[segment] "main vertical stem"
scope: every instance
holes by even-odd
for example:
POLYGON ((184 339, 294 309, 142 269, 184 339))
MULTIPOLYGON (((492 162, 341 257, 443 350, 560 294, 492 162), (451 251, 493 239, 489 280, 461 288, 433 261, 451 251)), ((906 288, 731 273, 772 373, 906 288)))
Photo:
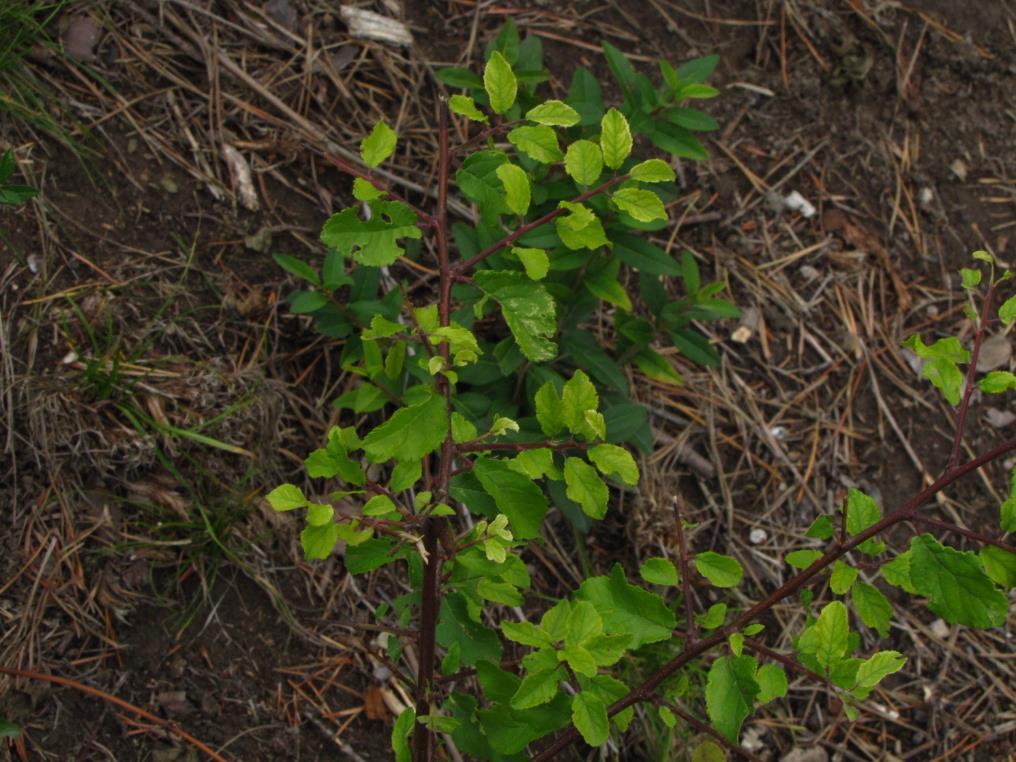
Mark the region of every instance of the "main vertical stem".
MULTIPOLYGON (((441 537, 446 530, 447 518, 431 517, 425 520, 423 542, 426 555, 422 587, 420 623, 418 641, 419 654, 415 697, 417 718, 431 713, 431 695, 436 657, 436 631, 440 600, 441 537)), ((450 324, 452 274, 449 260, 447 220, 447 198, 449 167, 449 148, 448 111, 443 98, 439 106, 439 183, 435 233, 440 277, 439 292, 439 319, 442 327, 450 324)), ((447 500, 452 464, 455 454, 450 426, 451 408, 451 390, 446 376, 438 376, 437 382, 444 396, 449 424, 448 434, 441 448, 436 478, 432 482, 435 503, 447 500)), ((434 757, 434 733, 425 725, 418 722, 413 731, 413 757, 416 762, 430 762, 434 757)), ((449 355, 449 344, 443 341, 438 348, 447 366, 449 355)))

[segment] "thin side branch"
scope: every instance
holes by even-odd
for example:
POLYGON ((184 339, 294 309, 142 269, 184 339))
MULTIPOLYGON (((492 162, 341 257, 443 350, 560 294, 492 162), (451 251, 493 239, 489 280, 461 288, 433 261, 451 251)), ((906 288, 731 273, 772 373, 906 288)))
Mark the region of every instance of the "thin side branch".
POLYGON ((694 611, 691 590, 688 557, 688 552, 680 506, 680 496, 674 495, 674 508, 677 534, 682 593, 687 626, 687 643, 691 644, 697 641, 699 637, 697 624, 694 619, 694 611))
POLYGON ((967 370, 964 389, 956 420, 956 430, 950 456, 946 470, 954 468, 958 462, 968 414, 970 400, 975 384, 976 368, 984 338, 985 330, 990 313, 990 307, 993 301, 994 291, 994 284, 990 284, 984 299, 980 316, 977 324, 971 357, 967 370))

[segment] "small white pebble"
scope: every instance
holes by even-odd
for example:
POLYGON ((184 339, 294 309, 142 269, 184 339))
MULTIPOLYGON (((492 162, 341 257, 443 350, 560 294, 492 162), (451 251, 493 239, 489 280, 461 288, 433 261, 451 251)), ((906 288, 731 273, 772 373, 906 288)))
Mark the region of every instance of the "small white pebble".
POLYGON ((751 543, 756 545, 765 541, 768 537, 767 532, 761 528, 756 528, 751 530, 749 537, 751 543))
POLYGON ((76 362, 79 358, 79 355, 74 351, 70 351, 61 359, 61 364, 65 365, 69 365, 76 362))
POLYGON ((940 618, 933 621, 930 627, 933 635, 937 638, 944 639, 948 637, 950 633, 950 627, 940 618))

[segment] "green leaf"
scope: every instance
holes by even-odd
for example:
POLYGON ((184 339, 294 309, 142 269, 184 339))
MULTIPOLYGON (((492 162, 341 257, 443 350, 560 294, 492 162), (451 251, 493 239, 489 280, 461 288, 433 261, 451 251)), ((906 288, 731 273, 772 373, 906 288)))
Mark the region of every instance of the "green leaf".
MULTIPOLYGON (((717 744, 710 740, 703 740, 697 745, 692 754, 691 758, 691 762, 726 762, 727 756, 723 749, 717 744)), ((665 710, 665 707, 660 708, 665 710)))
POLYGON ((498 510, 509 518, 514 536, 519 539, 530 539, 538 536, 541 523, 548 509, 547 500, 542 490, 528 477, 511 469, 505 461, 481 457, 474 462, 473 472, 485 490, 493 499, 498 510))
POLYGON ((288 255, 280 254, 274 254, 273 257, 278 265, 288 272, 316 286, 321 286, 320 278, 316 270, 309 265, 300 260, 288 255))
POLYGON ((708 154, 698 139, 690 131, 661 119, 658 119, 650 123, 646 133, 652 143, 662 150, 677 156, 698 161, 708 160, 708 154))
POLYGON ((558 206, 566 209, 571 213, 555 218, 555 229, 562 242, 570 249, 577 250, 582 248, 595 249, 610 245, 603 228, 602 222, 593 212, 581 204, 565 201, 561 201, 558 206))
POLYGON ((353 194, 355 199, 365 202, 373 201, 384 195, 384 191, 380 190, 369 181, 363 178, 355 177, 353 183, 353 194))
POLYGON ((392 155, 396 147, 397 141, 396 133, 382 120, 376 123, 371 133, 360 142, 360 155, 366 165, 371 168, 376 167, 392 155))
POLYGON ((530 182, 527 174, 521 167, 507 162, 497 167, 496 174, 504 186, 507 206, 514 214, 525 215, 529 208, 531 197, 530 182))
POLYGON ((547 436, 557 436, 566 426, 562 402, 552 381, 547 381, 540 387, 535 396, 536 415, 541 428, 547 436))
POLYGON ((935 359, 926 361, 921 374, 937 387, 949 403, 955 406, 960 403, 963 384, 963 375, 955 363, 946 359, 935 359))
POLYGON ((332 247, 361 264, 380 267, 392 264, 404 253, 404 249, 397 244, 397 240, 404 238, 420 239, 422 235, 416 215, 411 208, 400 202, 378 200, 370 203, 372 215, 369 220, 360 219, 356 208, 348 208, 334 215, 325 223, 320 238, 325 245, 332 247))
POLYGON ((683 377, 679 374, 665 357, 652 349, 643 349, 635 358, 636 366, 649 378, 657 381, 675 386, 681 386, 684 382, 683 377))
POLYGON ((552 700, 559 691, 559 684, 565 677, 563 670, 559 669, 554 670, 528 674, 522 681, 510 701, 512 708, 521 710, 543 705, 552 700))
POLYGON ((12 149, 8 148, 0 158, 0 183, 6 182, 13 174, 16 168, 16 163, 12 149))
POLYGON ((631 312, 632 304, 625 288, 618 280, 618 276, 620 268, 620 260, 615 257, 611 257, 607 264, 594 273, 587 272, 582 282, 588 290, 599 298, 622 309, 626 312, 631 312))
POLYGON ((492 110, 497 114, 503 114, 510 109, 515 102, 517 93, 517 81, 510 64, 500 52, 496 51, 492 54, 485 67, 483 78, 484 87, 489 97, 492 110))
POLYGON ((500 52, 510 64, 514 65, 519 61, 520 47, 520 42, 517 27, 513 19, 509 17, 499 31, 496 37, 489 42, 485 48, 485 58, 489 58, 495 51, 500 52))
POLYGON ((971 257, 976 260, 983 261, 989 264, 994 265, 995 261, 993 256, 986 251, 982 250, 976 250, 971 253, 971 257))
POLYGON ((636 71, 621 51, 609 43, 604 41, 602 47, 609 67, 616 81, 625 95, 631 95, 636 85, 636 71))
POLYGON ((996 370, 990 372, 978 382, 978 386, 982 392, 994 394, 999 394, 1011 390, 1016 389, 1016 375, 1009 371, 1000 371, 996 370))
POLYGON ((595 747, 605 743, 608 736, 608 718, 606 706, 602 700, 588 691, 582 691, 572 697, 572 721, 586 743, 595 747))
POLYGON ((0 188, 0 204, 11 205, 21 204, 38 195, 39 189, 24 185, 5 185, 0 188))
POLYGON ((500 304, 503 316, 522 352, 530 361, 541 362, 551 360, 557 356, 557 348, 552 340, 557 329, 555 300, 542 285, 533 283, 521 273, 510 271, 478 271, 473 276, 474 284, 500 304))
POLYGON ((496 223, 498 216, 508 211, 505 202, 503 183, 496 173, 498 167, 508 162, 508 157, 503 151, 491 149, 476 152, 466 157, 456 174, 456 180, 464 196, 477 204, 482 222, 492 225, 496 223))
POLYGON ((412 762, 412 754, 409 742, 409 737, 415 726, 416 718, 414 709, 410 707, 403 710, 394 724, 391 735, 391 743, 395 758, 395 762, 412 762))
POLYGON ((470 421, 458 412, 453 412, 451 419, 451 426, 453 441, 458 444, 468 442, 476 438, 478 433, 476 426, 470 421))
POLYGON ((566 173, 578 184, 582 186, 591 186, 599 179, 603 169, 603 158, 600 146, 591 141, 582 139, 576 141, 569 145, 564 160, 566 173))
POLYGON ((823 555, 821 551, 812 549, 804 549, 802 550, 792 551, 785 556, 785 561, 794 568, 803 569, 807 568, 823 555))
POLYGON ((1006 594, 999 590, 984 572, 980 561, 974 552, 962 552, 943 546, 928 533, 911 539, 911 581, 919 594, 929 598, 929 608, 951 624, 962 624, 977 628, 1001 627, 1005 622, 1008 609, 1006 594))
POLYGON ((851 590, 851 598, 855 612, 865 625, 874 629, 884 638, 888 635, 890 622, 892 615, 892 607, 890 602, 875 586, 862 582, 857 582, 851 590))
POLYGON ((999 307, 998 314, 1000 321, 1007 326, 1012 325, 1016 320, 1016 295, 1010 297, 999 307))
POLYGON ((531 280, 538 281, 546 277, 549 270, 549 258, 545 250, 538 248, 512 247, 511 252, 517 256, 523 265, 527 275, 531 280))
POLYGON ((718 96, 719 92, 716 88, 702 84, 691 83, 685 84, 675 93, 675 100, 694 99, 710 99, 718 96))
POLYGON ((586 579, 575 594, 575 599, 591 602, 603 620, 605 631, 609 634, 626 634, 632 637, 630 648, 636 649, 645 644, 671 639, 676 622, 674 612, 668 608, 661 597, 628 583, 620 565, 615 564, 609 576, 599 576, 586 579))
POLYGON ((293 484, 286 483, 277 487, 268 494, 266 498, 271 506, 275 511, 282 512, 304 507, 307 505, 308 501, 301 489, 293 484))
MULTIPOLYGON (((569 380, 563 386, 560 408, 560 418, 572 433, 592 439, 596 435, 590 429, 585 417, 585 411, 597 411, 599 404, 599 398, 596 389, 584 371, 577 370, 569 380)), ((538 402, 538 417, 539 415, 539 400, 538 402)))
POLYGON ((374 496, 363 505, 363 515, 368 516, 381 516, 397 511, 396 507, 393 501, 387 495, 382 494, 374 496))
POLYGON ((666 182, 672 182, 677 178, 672 167, 661 159, 649 159, 633 166, 629 171, 630 177, 635 180, 651 183, 666 182))
MULTIPOLYGON (((846 509, 846 528, 849 535, 853 537, 877 523, 881 518, 881 512, 876 502, 870 497, 856 489, 849 488, 846 509)), ((885 550, 885 543, 871 537, 858 547, 861 552, 870 555, 877 555, 885 550)))
POLYGON ((307 523, 313 526, 321 526, 331 522, 334 515, 334 509, 330 504, 318 503, 309 503, 306 517, 307 523))
POLYGON ((315 312, 328 304, 328 298, 323 294, 316 291, 301 291, 290 294, 290 308, 293 313, 298 314, 307 314, 315 312))
POLYGON ((1000 528, 1005 532, 1016 532, 1016 467, 1014 467, 1011 473, 1011 485, 1010 494, 1006 500, 1000 505, 1000 528))
POLYGON ((611 169, 619 169, 632 150, 633 140, 628 122, 624 115, 615 108, 610 108, 604 116, 601 123, 600 145, 602 149, 603 162, 611 169))
POLYGON ((502 622, 501 628, 504 635, 507 639, 517 643, 539 649, 552 647, 555 640, 560 640, 564 638, 551 638, 542 627, 538 627, 530 622, 509 622, 502 622))
POLYGON ((16 739, 22 734, 22 729, 15 723, 0 717, 0 740, 7 739, 16 739))
POLYGON ((708 714, 713 725, 720 733, 732 743, 737 744, 740 729, 743 722, 750 713, 754 700, 760 689, 755 679, 756 663, 754 658, 746 656, 720 658, 713 662, 708 675, 705 693, 708 714))
POLYGON ((815 623, 807 628, 798 641, 798 647, 802 652, 814 655, 819 665, 828 669, 844 657, 847 653, 849 638, 848 612, 846 607, 841 601, 833 601, 825 606, 815 623))
POLYGON ((695 620, 699 625, 705 629, 715 629, 724 624, 727 612, 727 604, 721 602, 712 605, 703 613, 696 616, 695 620))
POLYGON ((631 641, 631 636, 625 634, 621 635, 600 635, 592 638, 585 643, 584 647, 594 661, 597 666, 611 666, 617 663, 629 649, 631 641))
POLYGON ((911 595, 917 595, 918 593, 911 580, 910 568, 911 554, 909 550, 900 554, 891 561, 882 565, 880 569, 882 576, 889 584, 901 588, 911 595))
POLYGON ((653 557, 645 561, 641 566, 639 572, 641 577, 648 583, 669 586, 676 586, 678 583, 678 573, 674 564, 668 559, 661 557, 653 557))
POLYGON ((834 594, 842 595, 850 590, 858 576, 859 572, 856 568, 839 560, 835 562, 830 579, 830 587, 834 594))
POLYGON ((974 289, 981 281, 982 277, 982 273, 979 269, 961 268, 960 270, 963 288, 968 289, 974 289))
POLYGON ((626 484, 634 486, 638 483, 639 477, 638 467, 632 455, 624 448, 611 444, 600 444, 587 451, 588 457, 597 467, 603 475, 609 477, 616 473, 626 484))
POLYGON ((371 319, 370 326, 362 331, 361 338, 365 340, 372 340, 380 338, 389 338, 405 331, 407 327, 400 323, 389 320, 380 314, 375 314, 371 319))
POLYGON ((700 574, 708 579, 715 587, 728 588, 736 586, 741 580, 743 576, 743 568, 737 560, 728 556, 710 551, 696 554, 694 562, 696 568, 700 574))
POLYGON ((985 546, 979 551, 979 556, 984 566, 986 574, 999 585, 1005 588, 1016 587, 1016 554, 995 546, 985 546))
POLYGON ((566 647, 585 646, 587 641, 602 634, 603 630, 603 623, 594 606, 587 601, 580 601, 573 606, 568 619, 564 640, 566 647))
POLYGON ((609 495, 609 490, 594 468, 584 461, 575 457, 569 457, 565 460, 564 475, 567 488, 566 493, 567 497, 579 504, 587 515, 595 519, 602 519, 606 512, 609 495))
POLYGON ((543 126, 527 126, 518 127, 510 131, 507 136, 510 143, 518 150, 533 160, 543 164, 555 163, 561 160, 564 155, 561 151, 556 133, 551 127, 543 126))
POLYGON ((392 552, 394 542, 389 538, 374 538, 352 547, 347 547, 344 559, 344 563, 347 570, 351 575, 355 575, 365 573, 381 567, 394 561, 401 556, 392 552))
POLYGON ((488 123, 490 119, 480 111, 471 97, 459 94, 454 94, 449 98, 448 105, 451 112, 463 116, 472 121, 488 123))
POLYGON ((880 651, 861 663, 856 674, 856 686, 863 689, 873 689, 883 678, 900 670, 907 660, 901 653, 894 651, 880 651))
POLYGON ((755 678, 759 686, 758 702, 765 704, 775 699, 785 696, 787 692, 788 683, 785 671, 779 665, 768 663, 758 668, 755 678))
POLYGON ((481 77, 472 71, 468 69, 457 67, 448 67, 436 70, 435 74, 438 80, 450 87, 478 90, 483 89, 483 81, 481 77))
POLYGON ((715 131, 720 127, 714 118, 700 110, 688 108, 672 108, 665 111, 663 115, 670 123, 691 131, 715 131))
POLYGON ((643 222, 651 222, 658 219, 667 219, 667 214, 662 202, 657 194, 651 191, 637 188, 623 188, 611 194, 611 200, 623 211, 627 213, 637 220, 643 222))
POLYGON ((910 348, 920 357, 924 359, 941 359, 948 360, 954 363, 965 363, 970 361, 970 352, 960 342, 957 337, 946 337, 938 340, 931 345, 925 345, 919 334, 908 337, 903 343, 903 346, 910 348))
POLYGON ((682 81, 690 83, 702 83, 712 74, 720 60, 720 56, 716 54, 712 54, 690 60, 680 65, 676 72, 678 78, 682 81))
POLYGON ((580 67, 574 73, 569 91, 568 102, 580 115, 580 125, 585 126, 590 126, 599 122, 604 110, 602 91, 598 81, 587 69, 580 67))
POLYGON ((469 604, 463 593, 451 592, 444 596, 441 602, 436 633, 438 643, 447 649, 458 642, 463 665, 474 666, 481 660, 496 663, 500 661, 502 651, 501 642, 496 633, 473 618, 469 612, 469 604))
POLYGON ((612 233, 613 250, 625 264, 649 275, 676 276, 681 276, 681 268, 672 256, 659 247, 642 238, 625 234, 612 233))
POLYGON ((306 560, 321 560, 326 558, 332 553, 339 538, 339 526, 332 522, 322 525, 308 525, 301 531, 300 539, 306 560))
POLYGON ((821 515, 814 521, 805 534, 806 537, 827 540, 833 536, 834 532, 833 524, 831 518, 827 515, 821 515))
POLYGON ((559 100, 551 99, 529 110, 525 115, 526 119, 542 125, 551 126, 570 127, 579 123, 580 115, 574 108, 559 100))
POLYGON ((394 458, 402 461, 417 461, 440 446, 449 431, 444 398, 434 393, 418 405, 400 408, 384 423, 372 430, 363 441, 363 448, 371 462, 380 463, 394 458))

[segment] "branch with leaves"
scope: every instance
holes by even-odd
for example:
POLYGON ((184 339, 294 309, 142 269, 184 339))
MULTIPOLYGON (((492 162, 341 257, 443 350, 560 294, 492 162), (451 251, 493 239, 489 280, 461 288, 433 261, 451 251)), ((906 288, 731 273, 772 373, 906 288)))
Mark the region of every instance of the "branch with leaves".
MULTIPOLYGON (((377 631, 387 633, 387 659, 399 665, 409 644, 416 650, 415 674, 404 682, 414 701, 396 720, 391 739, 397 761, 431 762, 445 743, 471 759, 553 759, 577 740, 598 747, 629 728, 637 704, 652 704, 662 723, 705 729, 689 702, 701 694, 713 735, 732 751, 753 708, 785 696, 789 664, 837 691, 850 718, 876 686, 903 666, 905 655, 887 649, 864 655, 856 623, 884 637, 893 609, 873 576, 927 600, 932 611, 951 622, 976 627, 999 626, 1009 609, 1003 589, 1016 583, 1016 558, 1002 539, 925 516, 920 507, 959 479, 1016 449, 1014 440, 960 466, 957 457, 975 378, 975 358, 993 319, 992 297, 1006 278, 986 253, 974 254, 990 271, 971 354, 954 338, 907 343, 925 361, 924 374, 959 410, 952 456, 941 478, 885 517, 873 499, 852 489, 840 513, 818 517, 803 539, 827 543, 786 554, 794 575, 755 604, 739 610, 725 600, 697 613, 692 589, 700 577, 722 592, 741 585, 744 574, 738 560, 714 551, 693 552, 677 503, 678 559, 650 558, 632 582, 619 564, 556 599, 536 601, 523 552, 540 541, 552 509, 582 533, 607 514, 613 494, 637 488, 641 474, 631 450, 650 451, 653 440, 646 410, 629 399, 629 367, 662 384, 681 384, 681 376, 662 349, 673 346, 688 363, 716 364, 720 355, 695 323, 738 316, 719 283, 703 283, 693 255, 668 253, 643 235, 667 226, 667 206, 677 198, 674 170, 666 159, 635 157, 652 147, 688 160, 706 157, 695 133, 717 125, 687 102, 717 95, 705 81, 718 61, 713 55, 675 67, 661 60, 658 86, 608 43, 603 53, 623 96, 620 104, 608 108, 591 73, 579 68, 565 100, 538 98, 537 86, 546 79, 538 37, 521 38, 510 23, 488 47, 483 75, 460 68, 437 72, 444 84, 464 91, 449 98, 439 126, 437 207, 431 215, 372 183, 369 170, 389 159, 398 138, 382 121, 360 145, 365 170, 349 167, 357 204, 330 217, 320 236, 328 251, 317 266, 281 255, 278 264, 308 285, 288 298, 292 312, 309 316, 317 332, 342 340, 340 364, 353 383, 333 403, 350 425, 331 427, 325 445, 307 456, 305 484, 285 483, 267 494, 273 509, 306 512, 300 540, 307 559, 326 558, 342 543, 344 568, 353 575, 388 568, 403 576, 412 591, 377 609, 377 631), (794 638, 794 656, 779 654, 760 641, 766 612, 799 593, 808 623, 794 638), (879 537, 895 525, 914 522, 985 545, 978 554, 945 546, 932 534, 914 535, 909 550, 894 554, 879 537), (639 681, 617 668, 665 642, 683 650, 639 681), (449 225, 446 211, 451 187, 475 206, 473 223, 449 225), (451 146, 452 117, 483 125, 478 139, 451 146), (406 280, 400 262, 437 275, 434 295, 406 280), (817 604, 810 584, 828 576, 832 599, 817 604), (610 327, 601 343, 585 327, 595 322, 610 327), (359 505, 353 513, 335 511, 339 500, 359 505), (420 263, 428 250, 437 262, 420 263)), ((1016 389, 1013 375, 995 371, 977 382, 984 394, 1016 389)), ((1016 473, 1011 496, 1001 508, 1002 532, 1016 531, 1016 473)), ((971 269, 962 276, 975 302, 983 270, 971 269)), ((996 313, 1005 326, 1016 320, 1016 301, 1008 299, 996 313)))

